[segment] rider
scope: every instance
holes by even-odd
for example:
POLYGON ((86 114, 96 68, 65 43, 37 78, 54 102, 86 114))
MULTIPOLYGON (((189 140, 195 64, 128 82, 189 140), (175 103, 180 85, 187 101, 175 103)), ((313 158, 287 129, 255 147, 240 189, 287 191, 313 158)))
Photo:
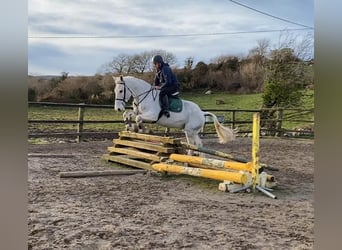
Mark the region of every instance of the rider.
POLYGON ((153 63, 157 72, 156 73, 154 80, 154 84, 156 87, 156 89, 160 89, 159 100, 161 104, 161 108, 163 113, 166 117, 170 116, 168 109, 169 110, 168 96, 178 91, 179 85, 176 77, 172 71, 169 65, 169 64, 164 62, 162 56, 158 55, 155 55, 152 60, 153 63))

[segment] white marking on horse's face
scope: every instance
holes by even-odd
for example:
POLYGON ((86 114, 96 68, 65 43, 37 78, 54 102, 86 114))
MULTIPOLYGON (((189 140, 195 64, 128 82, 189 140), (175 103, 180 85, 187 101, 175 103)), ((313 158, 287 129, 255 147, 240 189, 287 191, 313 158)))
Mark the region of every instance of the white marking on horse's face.
POLYGON ((130 94, 129 91, 125 91, 125 85, 123 84, 121 84, 121 82, 120 78, 116 77, 113 77, 115 83, 115 87, 114 91, 115 95, 115 105, 114 107, 115 111, 124 111, 125 109, 125 102, 130 98, 130 94))
POLYGON ((115 111, 123 111, 125 110, 124 93, 124 85, 120 84, 116 84, 115 87, 115 108, 114 106, 115 111))

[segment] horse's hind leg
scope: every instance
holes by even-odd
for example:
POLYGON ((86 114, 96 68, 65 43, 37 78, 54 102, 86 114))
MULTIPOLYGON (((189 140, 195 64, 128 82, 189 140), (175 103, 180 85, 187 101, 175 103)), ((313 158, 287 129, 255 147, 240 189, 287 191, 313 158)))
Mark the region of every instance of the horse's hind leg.
POLYGON ((202 145, 202 140, 201 140, 199 135, 199 131, 197 131, 193 133, 194 145, 199 146, 197 147, 201 147, 202 145))
MULTIPOLYGON (((202 145, 203 145, 198 133, 197 133, 195 134, 194 135, 194 145, 196 145, 198 147, 202 147, 202 145)), ((196 156, 197 155, 201 157, 203 157, 203 153, 199 152, 196 152, 196 156)))
MULTIPOLYGON (((186 136, 187 142, 189 144, 195 145, 196 146, 200 146, 198 147, 202 146, 202 142, 198 134, 198 133, 191 131, 186 131, 186 130, 184 131, 186 136)), ((194 155, 194 154, 193 150, 188 149, 190 150, 188 150, 188 155, 194 155)), ((197 152, 196 153, 197 155, 197 152)))

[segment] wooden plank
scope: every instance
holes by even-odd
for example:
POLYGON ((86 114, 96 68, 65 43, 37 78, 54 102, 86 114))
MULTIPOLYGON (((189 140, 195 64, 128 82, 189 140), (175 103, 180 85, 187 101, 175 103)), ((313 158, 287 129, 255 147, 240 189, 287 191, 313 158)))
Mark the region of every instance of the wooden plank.
POLYGON ((117 153, 121 154, 130 155, 135 157, 149 160, 157 162, 160 162, 160 157, 158 157, 154 152, 153 154, 142 152, 134 148, 131 149, 127 148, 109 147, 108 146, 108 150, 113 153, 117 153))
POLYGON ((179 143, 181 139, 179 138, 169 137, 165 137, 153 135, 137 133, 126 131, 122 131, 118 133, 120 137, 126 137, 134 139, 139 139, 141 140, 153 142, 154 141, 160 142, 166 144, 177 144, 179 143))
POLYGON ((147 170, 153 170, 150 164, 148 163, 137 160, 135 160, 125 157, 109 155, 110 154, 105 154, 101 157, 104 159, 108 161, 114 162, 126 165, 137 168, 139 168, 147 170))
POLYGON ((73 178, 92 177, 104 176, 119 175, 129 175, 141 173, 145 173, 147 171, 145 170, 105 170, 103 171, 78 171, 64 172, 60 172, 59 174, 60 178, 73 178))
POLYGON ((161 145, 148 143, 149 142, 131 141, 118 139, 114 139, 113 141, 115 145, 122 145, 136 148, 148 150, 158 152, 167 153, 171 153, 175 152, 175 149, 172 147, 166 147, 161 145))

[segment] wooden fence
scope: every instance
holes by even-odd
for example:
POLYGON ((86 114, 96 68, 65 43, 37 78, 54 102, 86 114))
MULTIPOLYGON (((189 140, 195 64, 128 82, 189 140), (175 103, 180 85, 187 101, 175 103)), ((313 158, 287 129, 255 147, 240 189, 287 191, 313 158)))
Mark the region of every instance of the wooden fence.
MULTIPOLYGON (((281 137, 287 136, 290 137, 295 137, 314 138, 314 132, 313 128, 314 124, 314 120, 302 119, 306 116, 313 116, 313 109, 304 110, 302 109, 287 109, 279 108, 277 109, 206 109, 203 111, 209 111, 216 114, 220 122, 227 126, 234 128, 239 127, 239 134, 242 136, 248 136, 251 134, 252 118, 253 113, 257 112, 262 113, 268 110, 276 113, 276 119, 261 119, 261 136, 271 135, 281 137), (298 128, 288 128, 284 127, 285 122, 293 124, 297 123, 302 126, 298 128), (242 114, 247 118, 241 119, 242 114), (273 126, 266 126, 271 123, 273 126)), ((86 137, 107 138, 115 138, 119 131, 91 131, 84 129, 85 124, 95 123, 100 124, 123 124, 123 119, 115 120, 85 120, 84 117, 85 110, 88 108, 105 109, 113 109, 113 105, 101 105, 83 104, 61 103, 38 102, 29 102, 28 106, 61 107, 70 107, 75 108, 75 112, 78 112, 77 119, 71 120, 59 119, 59 116, 52 119, 28 119, 29 128, 28 135, 29 138, 45 137, 77 137, 77 143, 86 137), (71 131, 56 132, 50 129, 38 132, 33 127, 44 124, 54 124, 57 128, 59 124, 76 124, 76 130, 71 131)), ((206 124, 201 134, 203 136, 207 136, 215 133, 212 124, 212 120, 206 118, 206 124)), ((167 134, 177 135, 184 134, 180 131, 171 132, 162 128, 154 134, 167 134)))

